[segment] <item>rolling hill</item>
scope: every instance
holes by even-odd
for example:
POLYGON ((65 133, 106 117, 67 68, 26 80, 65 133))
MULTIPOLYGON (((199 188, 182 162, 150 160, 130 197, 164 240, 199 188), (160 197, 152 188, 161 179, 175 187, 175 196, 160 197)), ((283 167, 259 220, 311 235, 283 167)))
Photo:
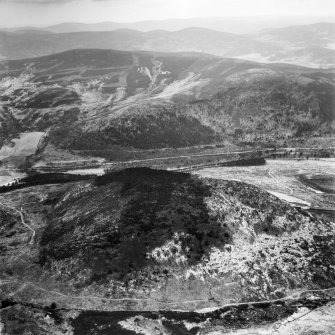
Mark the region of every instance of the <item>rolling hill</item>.
POLYGON ((103 156, 117 148, 153 149, 171 147, 185 147, 208 144, 232 144, 242 147, 255 146, 300 145, 308 142, 311 137, 319 141, 334 134, 334 72, 282 64, 263 64, 241 60, 227 59, 202 54, 188 53, 159 53, 98 50, 75 50, 49 56, 22 60, 4 61, 0 63, 1 115, 1 140, 3 145, 23 132, 47 132, 39 151, 41 155, 56 148, 63 151, 74 151, 103 156), (93 152, 99 149, 99 154, 93 152))
POLYGON ((262 326, 288 317, 304 306, 312 310, 333 301, 331 288, 334 284, 334 227, 331 223, 313 218, 305 212, 295 209, 265 191, 241 182, 201 178, 191 174, 142 168, 133 168, 111 173, 90 180, 61 184, 35 186, 1 195, 0 224, 1 313, 6 332, 20 334, 28 330, 36 334, 86 334, 111 332, 105 323, 110 324, 122 334, 127 334, 118 321, 137 316, 137 324, 143 315, 157 321, 152 326, 166 328, 186 334, 191 329, 194 334, 200 329, 212 330, 216 326, 220 329, 256 326, 247 319, 255 315, 262 326), (22 220, 31 230, 22 226, 22 220))

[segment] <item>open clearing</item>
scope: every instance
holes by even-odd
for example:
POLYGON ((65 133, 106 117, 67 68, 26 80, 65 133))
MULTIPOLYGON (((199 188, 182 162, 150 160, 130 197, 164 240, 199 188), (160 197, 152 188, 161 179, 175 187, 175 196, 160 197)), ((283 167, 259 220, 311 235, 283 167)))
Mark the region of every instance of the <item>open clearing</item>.
POLYGON ((6 145, 1 148, 0 149, 0 156, 6 157, 7 156, 25 156, 34 154, 37 148, 38 144, 40 140, 44 134, 44 132, 29 132, 25 133, 21 133, 20 138, 14 139, 12 140, 13 144, 11 145, 6 145))
POLYGON ((13 182, 15 179, 19 179, 25 177, 26 175, 25 173, 15 170, 4 169, 0 168, 0 186, 6 185, 13 182))
POLYGON ((301 203, 301 205, 311 204, 313 206, 319 206, 325 208, 335 208, 335 194, 320 191, 307 185, 300 180, 299 176, 304 176, 310 178, 314 176, 323 176, 332 180, 335 176, 335 160, 332 158, 327 158, 316 160, 266 160, 266 165, 260 166, 236 167, 222 167, 208 168, 192 172, 201 176, 209 178, 235 180, 248 183, 254 185, 270 192, 274 195, 288 202, 301 203))

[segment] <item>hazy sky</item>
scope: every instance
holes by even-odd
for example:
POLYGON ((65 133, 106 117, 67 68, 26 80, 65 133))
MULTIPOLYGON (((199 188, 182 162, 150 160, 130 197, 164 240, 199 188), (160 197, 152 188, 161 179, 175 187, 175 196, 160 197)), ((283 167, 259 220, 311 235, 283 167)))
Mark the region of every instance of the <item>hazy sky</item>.
POLYGON ((264 15, 280 15, 335 16, 335 0, 0 0, 0 26, 46 25, 64 22, 90 22, 109 21, 128 22, 146 20, 155 20, 171 18, 205 17, 212 16, 241 16, 264 15))

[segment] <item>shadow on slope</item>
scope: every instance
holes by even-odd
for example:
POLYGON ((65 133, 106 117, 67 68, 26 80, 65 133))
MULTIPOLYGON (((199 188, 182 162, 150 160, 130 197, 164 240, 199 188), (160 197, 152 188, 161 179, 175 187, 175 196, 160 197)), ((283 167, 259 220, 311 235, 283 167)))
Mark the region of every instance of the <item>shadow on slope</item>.
MULTIPOLYGON (((179 244, 171 247, 171 252, 187 255, 186 263, 193 264, 199 261, 209 247, 218 244, 223 245, 229 240, 230 236, 221 226, 218 221, 211 220, 204 199, 210 195, 210 188, 199 179, 186 173, 175 173, 167 171, 152 170, 147 168, 134 168, 112 173, 97 178, 94 185, 88 185, 76 194, 66 195, 67 199, 63 198, 50 214, 50 224, 44 232, 41 241, 41 263, 46 264, 51 260, 59 261, 71 258, 78 258, 91 274, 87 277, 88 282, 112 279, 126 281, 127 276, 149 265, 154 265, 155 261, 147 256, 156 248, 160 247, 177 237, 179 244)), ((161 267, 162 275, 167 275, 167 270, 161 267)), ((161 257, 170 257, 162 252, 161 257)))

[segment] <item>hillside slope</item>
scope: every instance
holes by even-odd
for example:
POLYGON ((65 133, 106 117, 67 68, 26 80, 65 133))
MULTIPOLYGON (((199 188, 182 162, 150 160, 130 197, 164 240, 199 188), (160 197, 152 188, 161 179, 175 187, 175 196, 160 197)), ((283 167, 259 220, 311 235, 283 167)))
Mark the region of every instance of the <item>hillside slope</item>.
POLYGON ((39 157, 43 159, 43 155, 56 149, 65 152, 70 151, 113 159, 113 150, 123 148, 150 149, 193 146, 211 144, 245 146, 268 146, 301 145, 313 138, 321 143, 324 137, 332 137, 334 133, 334 72, 329 70, 319 70, 280 64, 265 64, 190 53, 174 54, 118 51, 108 50, 74 50, 55 55, 23 60, 5 61, 0 63, 1 121, 0 144, 6 144, 24 132, 47 132, 39 148, 39 157))
POLYGON ((305 213, 298 211, 271 195, 253 186, 238 182, 203 179, 187 174, 142 168, 125 170, 99 177, 94 181, 77 182, 70 185, 38 186, 23 191, 21 200, 16 197, 16 191, 6 194, 6 203, 10 202, 12 207, 22 206, 23 218, 36 232, 33 243, 29 243, 31 231, 19 229, 19 214, 9 207, 1 208, 2 225, 13 228, 5 233, 1 256, 2 271, 1 280, 9 283, 1 287, 3 296, 12 292, 14 300, 47 304, 55 302, 59 305, 73 308, 119 310, 170 308, 187 309, 220 305, 230 302, 253 301, 283 297, 298 290, 328 288, 334 285, 334 226, 328 223, 316 220, 305 213), (25 205, 21 201, 33 203, 35 197, 45 199, 33 205, 25 205))

